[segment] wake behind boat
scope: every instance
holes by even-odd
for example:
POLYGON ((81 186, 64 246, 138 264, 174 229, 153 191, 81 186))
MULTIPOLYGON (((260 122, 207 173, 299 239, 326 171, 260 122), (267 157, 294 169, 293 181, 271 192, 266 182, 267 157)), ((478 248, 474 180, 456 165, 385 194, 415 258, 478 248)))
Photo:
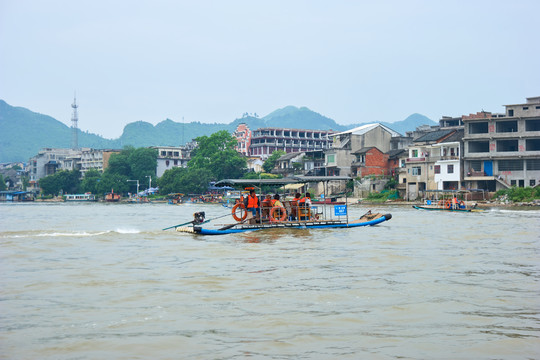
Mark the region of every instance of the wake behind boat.
MULTIPOLYGON (((257 196, 260 206, 255 209, 246 207, 245 203, 241 201, 234 205, 230 213, 206 221, 204 212, 196 212, 192 221, 164 229, 174 228, 179 232, 207 235, 221 235, 261 230, 280 229, 286 228, 297 229, 347 228, 377 225, 392 218, 391 214, 372 213, 369 211, 357 219, 349 219, 347 198, 343 204, 321 203, 310 202, 300 199, 286 199, 266 206, 259 192, 257 196), (212 226, 205 225, 213 220, 230 215, 235 220, 229 224, 212 226)), ((240 179, 228 179, 217 182, 215 186, 228 186, 260 189, 269 187, 283 186, 293 184, 322 183, 326 193, 330 181, 350 181, 350 177, 336 177, 332 176, 310 177, 297 177, 278 179, 260 179, 256 180, 240 179)))

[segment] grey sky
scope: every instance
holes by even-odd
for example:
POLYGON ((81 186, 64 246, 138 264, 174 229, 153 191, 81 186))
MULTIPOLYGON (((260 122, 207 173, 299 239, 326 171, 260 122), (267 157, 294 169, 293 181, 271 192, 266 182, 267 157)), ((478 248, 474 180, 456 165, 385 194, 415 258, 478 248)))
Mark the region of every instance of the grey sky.
POLYGON ((540 49, 538 45, 540 1, 293 1, 116 1, 0 0, 0 98, 11 104, 49 115, 69 125, 74 90, 79 104, 79 128, 111 138, 119 137, 126 123, 141 120, 156 124, 164 119, 228 123, 246 112, 264 115, 288 105, 305 106, 342 124, 377 121, 398 122, 416 111, 436 121, 443 115, 455 116, 483 110, 502 113, 504 104, 523 103, 526 97, 540 96, 540 49))

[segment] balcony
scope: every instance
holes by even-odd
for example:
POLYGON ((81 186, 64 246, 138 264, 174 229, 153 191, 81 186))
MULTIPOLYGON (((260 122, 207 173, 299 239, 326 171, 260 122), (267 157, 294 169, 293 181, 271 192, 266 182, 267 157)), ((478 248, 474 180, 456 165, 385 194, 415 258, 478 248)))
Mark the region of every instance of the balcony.
POLYGON ((422 162, 426 161, 426 158, 424 157, 416 157, 412 158, 407 158, 406 161, 409 162, 422 162))

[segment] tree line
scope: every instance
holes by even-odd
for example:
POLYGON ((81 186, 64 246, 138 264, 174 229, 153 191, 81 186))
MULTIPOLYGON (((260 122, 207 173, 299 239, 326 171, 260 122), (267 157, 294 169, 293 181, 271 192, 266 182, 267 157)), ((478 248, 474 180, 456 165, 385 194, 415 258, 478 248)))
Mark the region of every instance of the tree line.
MULTIPOLYGON (((99 195, 109 193, 113 188, 115 193, 136 192, 136 180, 145 188, 150 176, 155 177, 158 153, 156 149, 126 147, 119 153, 111 155, 108 166, 103 173, 93 169, 87 171, 81 180, 79 170, 65 171, 60 171, 52 175, 42 178, 39 182, 43 195, 57 195, 62 192, 71 194, 88 192, 99 195)), ((235 150, 236 139, 224 129, 209 136, 202 136, 195 139, 198 145, 192 152, 187 168, 177 167, 167 170, 156 182, 160 189, 161 194, 175 193, 198 194, 206 192, 209 182, 229 178, 240 178, 245 176, 248 172, 246 159, 235 150)))

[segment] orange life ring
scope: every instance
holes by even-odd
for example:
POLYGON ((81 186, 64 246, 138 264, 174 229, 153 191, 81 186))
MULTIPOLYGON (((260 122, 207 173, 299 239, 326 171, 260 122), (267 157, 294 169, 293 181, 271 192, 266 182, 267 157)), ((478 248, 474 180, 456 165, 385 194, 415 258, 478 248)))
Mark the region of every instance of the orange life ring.
POLYGON ((285 208, 280 206, 276 206, 272 208, 270 212, 270 221, 283 221, 286 219, 287 215, 285 208), (275 213, 279 211, 281 214, 281 215, 278 219, 275 213))
POLYGON ((466 208, 464 201, 460 201, 459 203, 459 207, 462 208, 466 208))
POLYGON ((445 204, 446 209, 451 209, 452 207, 452 202, 449 200, 447 200, 445 204))
POLYGON ((438 203, 438 206, 443 207, 444 205, 444 200, 440 200, 438 203))
POLYGON ((239 222, 245 220, 247 217, 247 212, 243 203, 239 203, 235 205, 234 205, 232 209, 232 215, 235 220, 239 222), (241 208, 240 215, 241 213, 241 217, 239 217, 236 215, 236 211, 239 207, 241 208))

